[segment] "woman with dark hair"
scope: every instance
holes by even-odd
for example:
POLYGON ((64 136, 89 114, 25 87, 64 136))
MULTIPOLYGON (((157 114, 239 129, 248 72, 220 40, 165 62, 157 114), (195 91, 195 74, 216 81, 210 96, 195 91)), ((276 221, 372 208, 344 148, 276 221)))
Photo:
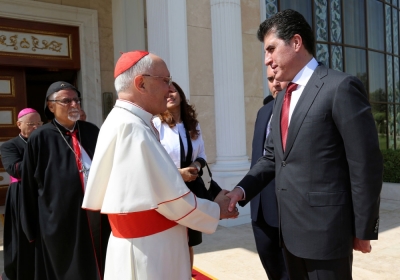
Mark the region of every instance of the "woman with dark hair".
MULTIPOLYGON (((203 140, 199 124, 196 118, 197 115, 193 106, 188 103, 183 91, 177 83, 173 82, 174 92, 171 92, 167 101, 167 111, 166 111, 153 120, 155 126, 158 130, 160 134, 160 141, 177 167, 189 189, 198 197, 213 200, 211 193, 208 193, 202 180, 198 177, 202 175, 202 169, 206 163, 206 157, 203 140)), ((188 228, 190 260, 191 266, 193 266, 193 246, 199 245, 202 241, 202 233, 188 228)))

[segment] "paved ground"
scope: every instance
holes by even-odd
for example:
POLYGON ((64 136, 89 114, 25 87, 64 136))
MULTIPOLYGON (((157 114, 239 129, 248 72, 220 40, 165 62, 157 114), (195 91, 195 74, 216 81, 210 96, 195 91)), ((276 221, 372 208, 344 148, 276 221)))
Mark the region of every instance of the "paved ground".
MULTIPOLYGON (((195 248, 195 266, 218 279, 227 279, 231 280, 240 279, 267 279, 257 255, 252 231, 250 223, 238 226, 227 228, 219 226, 217 232, 211 235, 203 235, 203 243, 195 248)), ((354 280, 395 280, 400 279, 400 201, 386 199, 382 199, 381 205, 380 226, 380 231, 379 240, 372 242, 373 251, 369 254, 362 254, 358 252, 354 253, 353 276, 354 280)), ((0 271, 3 271, 2 236, 3 229, 0 225, 0 271)))
MULTIPOLYGON (((267 278, 257 254, 251 224, 244 225, 228 228, 222 227, 218 227, 217 232, 211 235, 203 235, 203 243, 195 248, 195 253, 194 266, 218 279, 227 279, 231 280, 240 279, 267 279, 267 278)), ((353 270, 353 280, 396 280, 400 279, 400 201, 385 199, 381 199, 380 232, 378 241, 372 241, 372 251, 370 254, 354 253, 353 270)))

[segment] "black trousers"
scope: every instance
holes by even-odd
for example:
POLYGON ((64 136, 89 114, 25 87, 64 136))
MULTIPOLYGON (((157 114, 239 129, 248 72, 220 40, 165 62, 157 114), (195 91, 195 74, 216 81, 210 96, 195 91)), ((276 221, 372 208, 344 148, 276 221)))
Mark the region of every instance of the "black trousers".
POLYGON ((268 225, 265 221, 261 211, 259 211, 257 221, 252 221, 252 225, 258 254, 264 268, 269 279, 274 280, 288 280, 289 278, 286 268, 285 263, 283 252, 282 248, 279 245, 279 229, 276 227, 272 227, 268 225))
POLYGON ((291 280, 352 280, 352 268, 353 254, 347 257, 338 259, 328 260, 317 260, 301 258, 294 255, 287 250, 286 246, 284 246, 284 253, 289 275, 291 280))

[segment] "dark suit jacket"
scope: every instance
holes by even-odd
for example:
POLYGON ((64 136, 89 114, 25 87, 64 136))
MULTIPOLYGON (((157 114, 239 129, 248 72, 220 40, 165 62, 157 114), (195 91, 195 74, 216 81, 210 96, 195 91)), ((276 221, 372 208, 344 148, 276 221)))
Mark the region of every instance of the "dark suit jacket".
POLYGON ((283 153, 280 131, 280 117, 284 94, 278 94, 274 108, 271 132, 266 143, 267 152, 248 173, 238 185, 243 187, 246 193, 246 200, 239 204, 243 205, 253 198, 276 175, 276 191, 278 202, 281 234, 287 248, 292 254, 304 258, 325 260, 346 257, 352 252, 353 236, 367 240, 377 239, 378 233, 380 194, 382 183, 383 164, 378 142, 377 131, 365 90, 361 82, 356 78, 347 74, 326 68, 320 64, 316 69, 304 89, 291 118, 288 134, 286 149, 283 153))
MULTIPOLYGON (((275 180, 272 180, 264 189, 251 200, 251 218, 253 221, 257 221, 258 214, 258 210, 260 206, 260 202, 262 205, 262 211, 264 218, 265 222, 269 225, 274 227, 278 227, 278 214, 277 201, 275 191, 275 180)), ((273 106, 274 102, 272 98, 267 104, 260 108, 258 112, 255 124, 253 140, 252 145, 252 154, 251 167, 253 167, 259 158, 263 156, 265 139, 267 126, 269 122, 272 115, 273 106)))

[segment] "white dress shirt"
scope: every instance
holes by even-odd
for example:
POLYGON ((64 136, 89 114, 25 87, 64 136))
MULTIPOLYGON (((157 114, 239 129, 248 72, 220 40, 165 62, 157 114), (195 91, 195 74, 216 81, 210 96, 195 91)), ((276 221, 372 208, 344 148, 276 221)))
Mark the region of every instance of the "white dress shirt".
MULTIPOLYGON (((154 117, 153 121, 155 128, 159 131, 160 141, 175 164, 177 168, 181 168, 181 161, 179 135, 181 137, 185 152, 185 156, 187 155, 188 149, 186 133, 183 123, 179 123, 174 126, 171 129, 167 123, 162 123, 158 117, 154 117)), ((190 139, 192 144, 193 151, 192 152, 192 163, 196 158, 200 157, 207 161, 205 152, 204 143, 202 136, 201 129, 198 123, 196 129, 201 132, 196 140, 190 139)))
POLYGON ((292 92, 291 101, 290 100, 289 118, 288 122, 290 126, 290 122, 291 118, 293 112, 302 93, 305 87, 312 75, 314 71, 317 67, 319 63, 314 59, 316 58, 312 58, 304 68, 302 68, 300 72, 296 75, 292 81, 294 83, 298 84, 297 89, 292 92))

